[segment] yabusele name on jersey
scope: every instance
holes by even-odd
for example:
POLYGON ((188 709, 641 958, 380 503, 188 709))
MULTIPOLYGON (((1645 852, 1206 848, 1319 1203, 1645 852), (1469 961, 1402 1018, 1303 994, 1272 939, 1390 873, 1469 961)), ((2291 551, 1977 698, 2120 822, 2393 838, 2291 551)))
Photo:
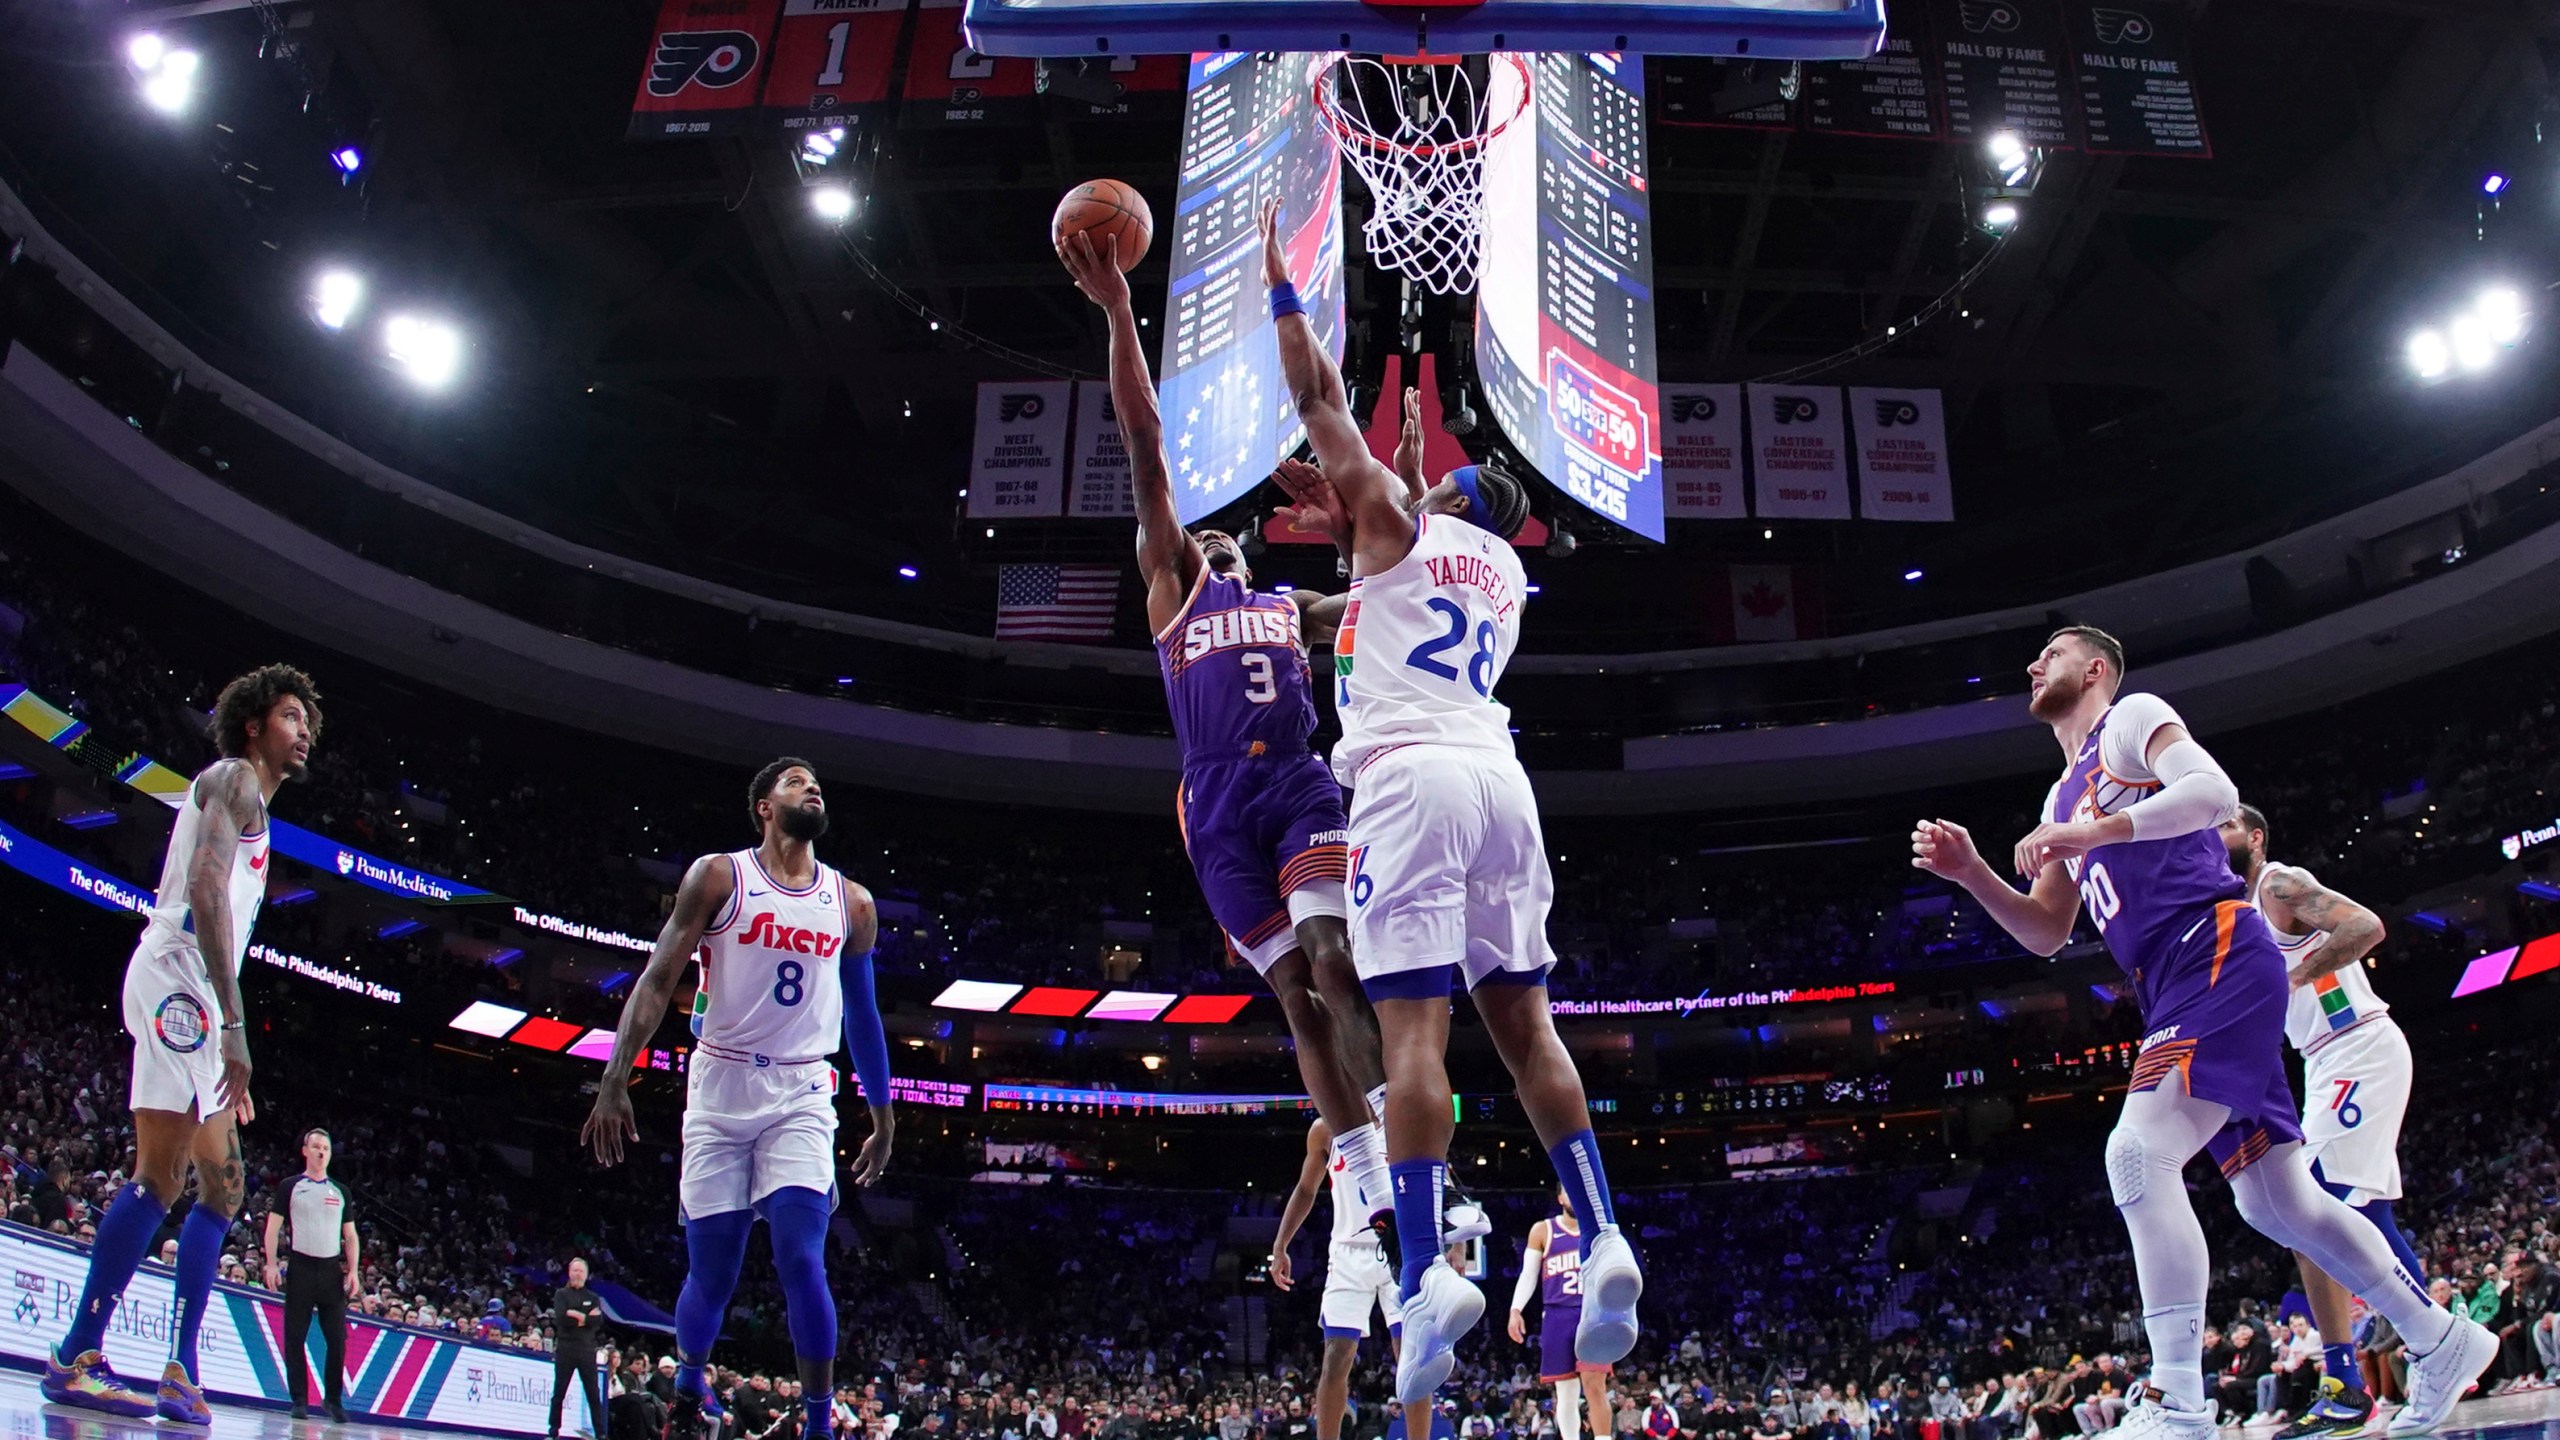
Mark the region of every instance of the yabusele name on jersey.
POLYGON ((1471 587, 1481 591, 1497 608, 1497 617, 1507 617, 1516 607, 1517 600, 1508 579, 1499 568, 1482 557, 1460 553, 1424 557, 1424 563, 1434 585, 1471 587))
POLYGON ((822 959, 833 957, 843 941, 842 934, 832 934, 781 924, 772 912, 759 912, 737 933, 734 943, 743 946, 756 946, 778 951, 812 955, 822 959))

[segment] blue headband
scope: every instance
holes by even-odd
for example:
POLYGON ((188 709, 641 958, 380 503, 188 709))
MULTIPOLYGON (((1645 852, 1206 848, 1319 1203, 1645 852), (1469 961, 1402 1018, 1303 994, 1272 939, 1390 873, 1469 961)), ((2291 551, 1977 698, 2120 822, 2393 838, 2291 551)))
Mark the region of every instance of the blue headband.
POLYGON ((1469 502, 1463 518, 1503 539, 1489 508, 1483 499, 1478 488, 1479 466, 1473 464, 1455 468, 1449 476, 1459 492, 1469 502))

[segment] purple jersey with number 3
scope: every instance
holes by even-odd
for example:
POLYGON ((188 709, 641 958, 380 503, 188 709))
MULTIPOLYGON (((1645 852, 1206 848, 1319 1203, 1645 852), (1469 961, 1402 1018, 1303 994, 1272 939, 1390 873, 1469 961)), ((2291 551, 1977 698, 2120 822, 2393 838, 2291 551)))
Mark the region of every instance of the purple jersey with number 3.
POLYGON ((1316 720, 1298 608, 1285 596, 1256 592, 1239 578, 1216 574, 1204 564, 1190 599, 1179 616, 1157 638, 1160 663, 1175 729, 1187 763, 1306 753, 1316 720))

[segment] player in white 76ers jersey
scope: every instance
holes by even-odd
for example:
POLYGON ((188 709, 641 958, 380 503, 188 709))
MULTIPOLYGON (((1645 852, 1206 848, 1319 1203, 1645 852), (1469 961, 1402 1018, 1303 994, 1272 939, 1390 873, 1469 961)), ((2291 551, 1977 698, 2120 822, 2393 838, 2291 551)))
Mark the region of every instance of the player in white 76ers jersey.
POLYGON ((2232 868, 2216 828, 2238 809, 2234 783, 2158 696, 2122 693, 2123 647, 2093 626, 2057 630, 2029 668, 2029 713, 2052 729, 2067 760, 2038 826, 2014 847, 2013 865, 2032 887, 2023 894, 1984 861, 1961 825, 1923 820, 1913 834, 1914 865, 1961 885, 2028 950, 2050 956, 2067 944, 2083 904, 2133 989, 2147 1029, 2104 1160, 2111 1191, 2128 1229, 2154 1364, 2147 1386, 2116 1432, 2121 1440, 2209 1440, 2215 1424, 2204 1403, 2201 1334, 2209 1268, 2207 1242, 2181 1177, 2187 1160, 2208 1149, 2227 1177, 2243 1219, 2270 1239, 2311 1257, 2389 1318, 2409 1345, 2409 1403, 2390 1423, 2391 1436, 2420 1435, 2442 1424, 2466 1388, 2498 1353, 2495 1335, 2435 1304, 2378 1233, 2314 1179, 2281 1056, 2288 987, 2284 957, 2232 868))
POLYGON ((1409 509, 1399 480, 1371 454, 1349 410, 1340 374, 1317 340, 1291 285, 1274 203, 1263 208, 1264 268, 1283 371, 1323 470, 1283 476, 1283 484, 1352 559, 1352 594, 1336 639, 1336 707, 1345 732, 1332 755, 1336 776, 1355 790, 1349 817, 1353 960, 1379 1019, 1388 1085, 1386 1121, 1405 1332, 1398 1365, 1397 1398, 1408 1407, 1425 1402, 1452 1369, 1454 1343, 1482 1317, 1483 1294, 1445 1262, 1441 1224, 1453 1120, 1446 1061, 1451 989, 1460 975, 1514 1080, 1523 1107, 1587 1224, 1582 1240, 1585 1305, 1575 1352, 1587 1364, 1614 1364, 1635 1345, 1641 1277, 1631 1246, 1619 1232, 1581 1080, 1553 1025, 1545 979, 1554 959, 1544 931, 1553 891, 1535 802, 1494 690, 1517 644, 1527 583, 1510 541, 1528 516, 1520 482, 1489 466, 1465 466, 1431 486, 1409 509))
POLYGON ((161 1416, 200 1426, 212 1421, 196 1375, 197 1340, 227 1231, 244 1198, 244 1177, 237 1128, 255 1117, 240 970, 269 878, 269 804, 284 780, 302 778, 321 719, 310 677, 287 665, 268 665, 226 684, 213 709, 212 736, 222 757, 197 776, 177 812, 156 897, 125 974, 122 1010, 134 1044, 130 1099, 134 1122, 135 1178, 115 1194, 98 1226, 83 1293, 69 1329, 48 1357, 40 1389, 49 1402, 133 1417, 161 1416), (112 1374, 101 1351, 109 1321, 193 1162, 198 1194, 179 1235, 171 1353, 154 1398, 112 1374))
MULTIPOLYGON (((2370 1220, 2411 1275, 2424 1282, 2424 1264, 2397 1224, 2393 1208, 2403 1189, 2396 1147, 2413 1084, 2413 1058, 2407 1041, 2359 964, 2385 937, 2384 923, 2369 909, 2321 885, 2308 871, 2268 860, 2268 817, 2245 803, 2219 830, 2231 861, 2270 930, 2287 966, 2286 1040, 2303 1056, 2305 1097, 2302 1126, 2315 1180, 2370 1220)), ((2276 1440, 2356 1435, 2368 1426, 2375 1408, 2356 1361, 2350 1294, 2308 1255, 2297 1254, 2305 1291, 2322 1338, 2324 1376, 2318 1397, 2276 1440)))
POLYGON ((847 1048, 871 1109, 872 1129, 852 1169, 855 1183, 868 1186, 885 1170, 895 1136, 887 1050, 876 1001, 872 961, 877 919, 870 893, 817 860, 812 845, 829 827, 823 796, 812 766, 787 756, 763 767, 749 787, 750 817, 762 837, 755 849, 700 857, 686 872, 667 922, 621 1016, 614 1050, 581 1137, 604 1165, 616 1164, 637 1132, 627 1091, 633 1066, 663 1018, 687 962, 699 956, 702 972, 682 1137, 678 1203, 690 1264, 676 1307, 676 1438, 698 1440, 704 1418, 718 1414, 702 1372, 734 1292, 753 1219, 767 1220, 805 1400, 804 1440, 825 1440, 830 1431, 838 1316, 827 1285, 822 1248, 836 1202, 836 1049, 847 1048))
POLYGON ((1349 1380, 1360 1342, 1370 1334, 1372 1311, 1383 1313, 1393 1348, 1402 1334, 1398 1276, 1390 1266, 1380 1236, 1369 1224, 1369 1211, 1347 1158, 1339 1153, 1326 1123, 1320 1118, 1310 1125, 1300 1175, 1285 1205, 1269 1256, 1272 1283, 1284 1292, 1296 1284, 1289 1247, 1313 1208, 1317 1187, 1329 1179, 1332 1217, 1319 1319, 1324 1340, 1312 1414, 1317 1440, 1339 1440, 1348 1409, 1349 1380))

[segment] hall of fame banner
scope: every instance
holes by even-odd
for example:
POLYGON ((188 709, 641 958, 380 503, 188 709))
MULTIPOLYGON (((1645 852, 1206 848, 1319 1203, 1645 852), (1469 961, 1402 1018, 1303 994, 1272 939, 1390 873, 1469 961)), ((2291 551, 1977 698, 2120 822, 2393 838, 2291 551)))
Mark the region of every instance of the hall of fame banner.
POLYGON ((1061 514, 1067 469, 1071 381, 984 382, 979 385, 967 508, 969 518, 989 520, 1052 517, 1061 514))
MULTIPOLYGON (((346 1321, 345 1404, 357 1418, 384 1424, 540 1436, 549 1429, 553 1363, 549 1354, 477 1345, 407 1327, 382 1325, 351 1312, 346 1321)), ((281 1295, 218 1282, 206 1307, 198 1349, 199 1380, 214 1403, 287 1406, 281 1295)), ((87 1247, 16 1224, 0 1222, 0 1253, 12 1275, 6 1319, 0 1319, 0 1363, 34 1371, 69 1324, 87 1278, 87 1247)), ((173 1272, 156 1262, 138 1269, 110 1323, 103 1346, 112 1369, 125 1376, 156 1376, 167 1362, 174 1304, 173 1272)), ((305 1339, 310 1363, 308 1406, 321 1404, 325 1356, 316 1326, 305 1339)), ((573 1387, 564 1411, 564 1426, 605 1430, 600 1417, 585 1417, 585 1398, 573 1387)))

